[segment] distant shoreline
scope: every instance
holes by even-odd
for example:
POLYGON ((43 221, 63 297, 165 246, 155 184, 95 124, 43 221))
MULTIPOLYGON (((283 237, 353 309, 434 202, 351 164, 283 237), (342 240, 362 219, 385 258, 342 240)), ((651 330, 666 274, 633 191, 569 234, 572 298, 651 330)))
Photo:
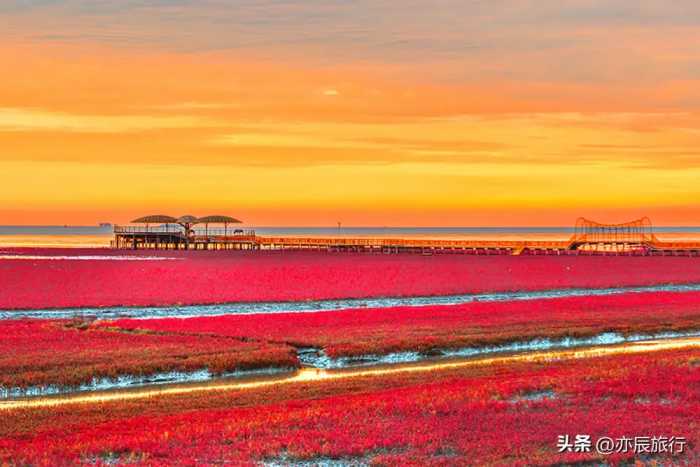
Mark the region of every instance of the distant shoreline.
MULTIPOLYGON (((340 229, 331 227, 254 227, 257 235, 271 237, 302 237, 405 238, 440 240, 533 240, 564 241, 569 239, 574 232, 573 227, 469 227, 465 228, 443 227, 385 227, 345 227, 340 229)), ((112 227, 84 226, 65 227, 61 226, 0 226, 0 248, 30 248, 34 247, 47 248, 108 248, 113 237, 112 227)), ((653 230, 660 240, 669 241, 700 241, 700 226, 678 226, 676 227, 658 227, 653 230)))
MULTIPOLYGON (((335 226, 322 227, 314 226, 247 226, 249 228, 265 234, 307 234, 344 233, 348 234, 361 233, 373 234, 390 233, 424 234, 429 233, 455 234, 496 233, 573 233, 575 228, 571 226, 484 226, 462 227, 443 227, 439 226, 423 227, 394 227, 372 226, 351 226, 339 228, 335 226)), ((112 234, 113 224, 91 225, 0 225, 0 235, 27 234, 63 234, 67 233, 100 234, 112 234)), ((654 226, 654 231, 658 233, 684 233, 689 232, 700 233, 700 226, 654 226)))

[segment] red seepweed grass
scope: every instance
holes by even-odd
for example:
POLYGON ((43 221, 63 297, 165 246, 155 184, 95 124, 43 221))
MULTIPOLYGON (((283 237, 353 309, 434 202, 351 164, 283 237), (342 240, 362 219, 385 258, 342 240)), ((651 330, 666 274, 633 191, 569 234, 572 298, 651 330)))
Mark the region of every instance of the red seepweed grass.
POLYGON ((15 253, 41 255, 114 255, 174 257, 179 259, 158 261, 77 260, 0 260, 0 309, 64 308, 69 307, 141 306, 259 301, 284 301, 392 296, 420 296, 499 291, 536 290, 570 288, 635 286, 672 283, 700 283, 700 259, 689 257, 624 257, 558 256, 528 257, 445 255, 424 256, 405 254, 390 255, 314 252, 233 252, 174 252, 105 250, 18 249, 15 253))
POLYGON ((11 411, 4 414, 0 432, 0 459, 20 464, 59 465, 83 462, 199 465, 221 463, 245 465, 266 461, 285 462, 320 462, 330 459, 388 465, 519 465, 591 462, 653 461, 690 465, 700 462, 697 449, 700 428, 694 421, 700 408, 700 356, 697 349, 622 355, 561 362, 500 364, 493 366, 290 385, 262 389, 185 394, 142 400, 11 411), (593 443, 601 437, 684 437, 687 442, 683 453, 636 454, 631 450, 604 455, 596 453, 593 447, 587 452, 558 452, 558 435, 590 435, 593 443))
POLYGON ((89 383, 95 378, 115 378, 122 375, 143 376, 172 371, 185 372, 206 369, 215 374, 230 371, 266 367, 293 367, 298 365, 294 351, 288 346, 257 341, 243 341, 231 338, 200 335, 166 335, 155 333, 114 332, 76 321, 56 320, 10 320, 0 322, 0 386, 7 388, 51 385, 72 386, 89 383))
POLYGON ((627 335, 664 332, 700 331, 700 292, 647 292, 605 295, 495 302, 476 302, 458 305, 353 309, 328 312, 267 314, 143 320, 124 319, 101 324, 112 327, 184 334, 196 333, 261 340, 303 347, 321 347, 332 357, 355 356, 406 351, 429 352, 433 350, 496 345, 542 338, 588 337, 607 332, 615 332, 627 335))

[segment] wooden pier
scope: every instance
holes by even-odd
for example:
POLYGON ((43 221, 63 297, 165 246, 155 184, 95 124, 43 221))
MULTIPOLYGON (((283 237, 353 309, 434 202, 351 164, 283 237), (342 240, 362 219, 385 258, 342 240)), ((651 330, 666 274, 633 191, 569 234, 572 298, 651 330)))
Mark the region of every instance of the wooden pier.
MULTIPOLYGON (((650 222, 646 219, 612 226, 594 223, 584 219, 578 221, 575 233, 568 241, 449 240, 406 238, 294 237, 274 237, 258 236, 254 230, 209 228, 194 230, 188 222, 182 229, 168 225, 152 228, 148 226, 115 226, 112 247, 123 249, 202 250, 304 250, 379 253, 409 253, 429 255, 437 254, 494 255, 622 255, 645 256, 700 256, 700 242, 664 242, 657 239, 652 232, 650 222)), ((189 221, 195 218, 188 216, 189 221)), ((155 217, 143 218, 151 220, 155 217)))
POLYGON ((258 238, 253 230, 233 230, 225 233, 214 230, 203 234, 196 233, 189 235, 182 231, 164 228, 149 228, 129 226, 114 226, 114 236, 112 247, 120 249, 195 250, 242 249, 257 249, 258 238))

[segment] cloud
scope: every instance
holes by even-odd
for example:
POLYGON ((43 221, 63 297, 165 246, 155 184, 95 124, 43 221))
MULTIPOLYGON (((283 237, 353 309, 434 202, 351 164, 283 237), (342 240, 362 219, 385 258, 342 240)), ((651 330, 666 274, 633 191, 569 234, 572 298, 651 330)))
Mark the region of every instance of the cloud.
POLYGON ((237 109, 241 107, 241 105, 237 103, 225 102, 210 102, 189 101, 185 102, 179 102, 168 104, 155 105, 147 108, 159 110, 175 111, 188 110, 210 110, 233 109, 237 109))
POLYGON ((89 115, 55 112, 42 109, 12 108, 0 108, 0 131, 20 132, 25 131, 53 131, 99 133, 120 133, 144 131, 159 129, 192 128, 218 126, 222 124, 211 119, 192 116, 164 116, 142 115, 89 115))
POLYGON ((663 1, 636 2, 627 0, 596 2, 588 0, 520 0, 474 1, 457 0, 415 1, 374 0, 310 2, 301 0, 243 0, 227 2, 217 0, 143 1, 100 1, 96 0, 38 1, 6 0, 1 8, 22 18, 19 35, 45 41, 80 41, 130 47, 153 47, 196 52, 219 50, 246 52, 291 62, 300 59, 335 64, 350 61, 382 63, 420 64, 443 61, 454 62, 450 69, 431 70, 431 74, 454 74, 453 79, 471 79, 475 76, 575 80, 613 79, 621 74, 639 79, 659 73, 691 76, 698 36, 696 27, 700 24, 700 3, 694 0, 676 0, 671 8, 663 1), (661 68, 650 65, 666 59, 668 47, 679 51, 687 48, 680 60, 661 68))
POLYGON ((62 0, 6 0, 0 3, 0 12, 5 13, 17 13, 58 4, 62 0))

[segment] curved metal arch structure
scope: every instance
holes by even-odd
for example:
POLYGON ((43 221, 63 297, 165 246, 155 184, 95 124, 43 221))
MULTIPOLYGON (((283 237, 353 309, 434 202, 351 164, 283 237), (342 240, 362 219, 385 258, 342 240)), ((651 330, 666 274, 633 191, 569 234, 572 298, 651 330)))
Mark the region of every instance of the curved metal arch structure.
POLYGON ((615 245, 638 246, 651 246, 658 241, 653 232, 653 227, 649 218, 645 217, 629 222, 618 224, 604 224, 581 217, 576 222, 574 234, 571 240, 571 249, 577 249, 585 245, 615 245))

